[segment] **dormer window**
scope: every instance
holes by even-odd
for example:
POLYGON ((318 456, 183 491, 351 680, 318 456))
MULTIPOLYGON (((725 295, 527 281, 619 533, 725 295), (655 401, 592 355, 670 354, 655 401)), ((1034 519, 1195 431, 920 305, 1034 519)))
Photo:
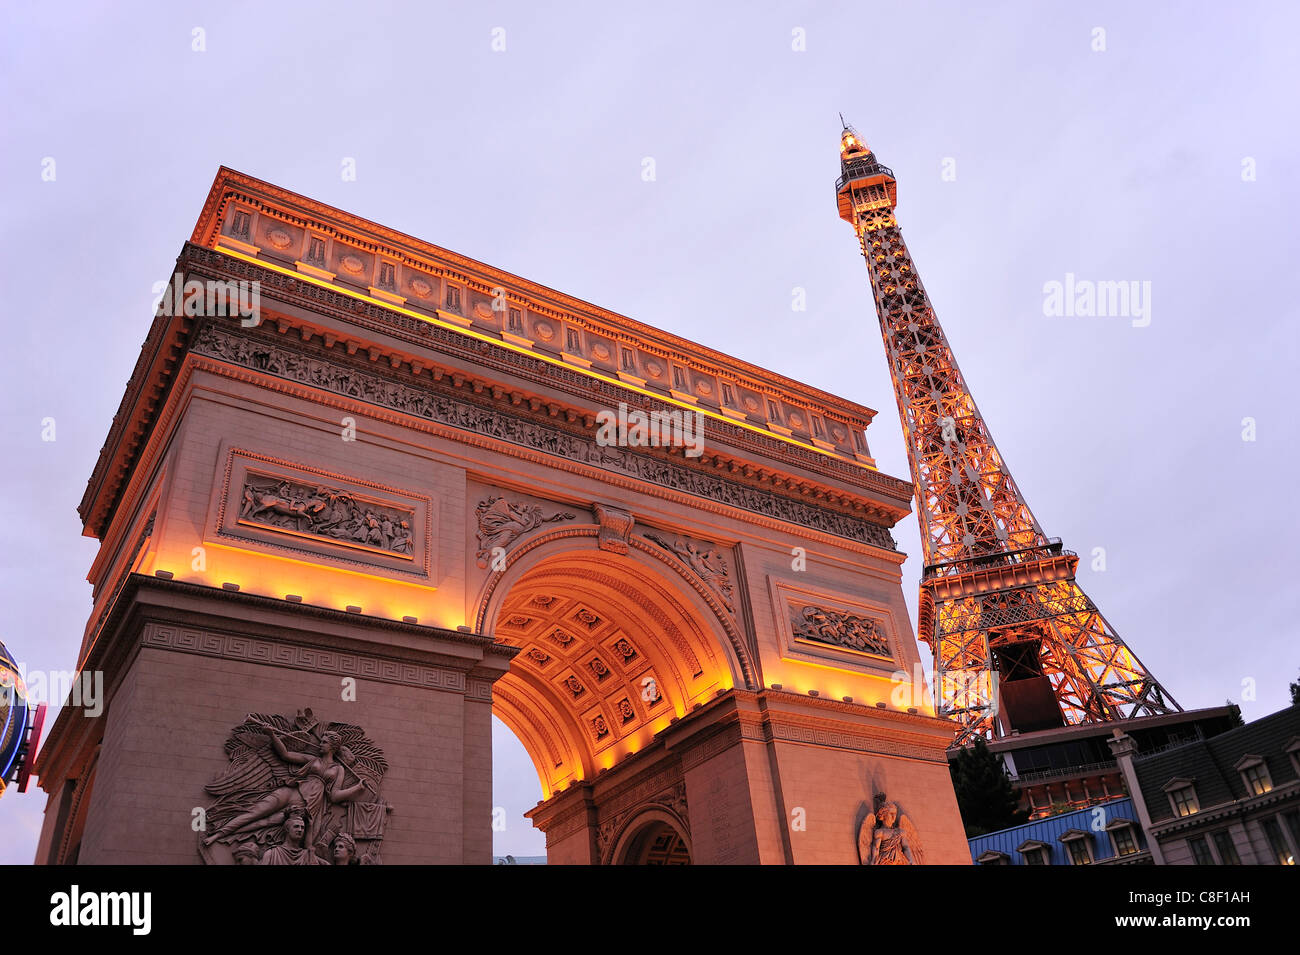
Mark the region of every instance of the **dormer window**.
POLYGON ((1005 853, 994 850, 986 850, 975 859, 977 865, 1009 865, 1010 861, 1009 856, 1005 853))
POLYGON ((1131 819, 1117 818, 1105 826, 1111 841, 1115 856, 1122 857, 1137 854, 1140 850, 1137 840, 1135 823, 1131 819))
POLYGON ((1041 841, 1033 840, 1027 840, 1016 848, 1022 855, 1025 865, 1050 865, 1050 847, 1041 841))
POLYGON ((1271 777, 1266 763, 1263 758, 1257 755, 1248 754, 1238 761, 1234 766, 1241 776, 1248 795, 1261 795, 1270 791, 1273 787, 1271 777))
POLYGON ((1089 833, 1078 829, 1072 828, 1067 830, 1060 836, 1060 840, 1066 847, 1072 865, 1088 865, 1094 862, 1092 851, 1092 841, 1089 833))
POLYGON ((1300 735, 1290 739, 1282 749, 1288 756, 1291 761, 1293 769, 1297 776, 1300 776, 1300 735))
POLYGON ((1175 815, 1180 817, 1192 815, 1199 811, 1199 805, 1192 779, 1176 778, 1167 782, 1163 788, 1169 798, 1171 807, 1175 815))

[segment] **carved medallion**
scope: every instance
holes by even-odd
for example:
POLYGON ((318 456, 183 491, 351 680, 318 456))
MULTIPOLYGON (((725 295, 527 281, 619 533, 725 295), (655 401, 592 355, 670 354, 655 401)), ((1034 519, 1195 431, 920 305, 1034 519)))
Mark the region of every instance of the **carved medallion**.
POLYGON ((917 830, 907 815, 901 813, 897 803, 888 802, 884 793, 876 793, 874 811, 868 813, 860 826, 858 837, 858 852, 861 865, 924 865, 924 856, 917 830))
POLYGON ((476 505, 478 546, 477 563, 480 568, 487 568, 490 558, 503 555, 508 548, 523 535, 545 524, 573 518, 573 513, 563 512, 546 517, 540 506, 526 503, 512 504, 500 496, 492 496, 476 505))
POLYGON ((534 332, 538 339, 550 342, 554 337, 554 328, 548 323, 539 321, 534 324, 534 332))
POLYGON ((804 606, 801 610, 802 620, 797 615, 794 620, 794 635, 798 638, 816 641, 883 656, 891 656, 888 639, 878 621, 860 615, 824 609, 812 606, 804 606))
POLYGON ((759 412, 760 406, 759 402, 751 396, 745 395, 742 400, 742 403, 746 411, 753 413, 759 412))
POLYGON ((660 363, 654 360, 647 360, 644 366, 647 373, 650 377, 659 378, 664 374, 664 366, 660 363))
POLYGON ((705 380, 700 380, 696 382, 695 389, 696 393, 702 396, 708 396, 712 394, 714 389, 711 383, 705 380))
POLYGON ((340 263, 347 272, 354 274, 360 274, 364 267, 364 263, 362 259, 355 255, 348 254, 341 257, 340 263))
POLYGON ((200 838, 200 855, 207 864, 316 865, 378 864, 389 807, 379 791, 388 766, 382 752, 357 725, 342 723, 320 724, 307 708, 292 719, 279 715, 252 714, 232 731, 224 747, 231 764, 204 788, 216 800, 205 810, 205 834, 200 838))
POLYGON ((491 318, 493 314, 492 308, 487 304, 483 302, 476 302, 473 308, 473 314, 483 320, 487 320, 491 318))
POLYGON ((593 357, 600 361, 608 361, 611 356, 611 352, 608 346, 602 343, 598 343, 592 346, 592 353, 593 357))
POLYGON ((420 277, 415 277, 410 282, 410 287, 420 298, 427 298, 432 294, 433 290, 431 283, 420 277))
POLYGON ((277 249, 285 249, 290 245, 292 238, 289 233, 281 229, 272 229, 267 233, 267 237, 272 246, 277 249))

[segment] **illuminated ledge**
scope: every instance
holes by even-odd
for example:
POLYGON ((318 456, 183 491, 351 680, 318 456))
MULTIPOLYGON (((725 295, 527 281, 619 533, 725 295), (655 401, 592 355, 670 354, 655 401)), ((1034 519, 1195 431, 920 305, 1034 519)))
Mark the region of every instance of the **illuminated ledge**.
POLYGON ((258 256, 260 249, 256 246, 234 238, 228 235, 223 234, 218 237, 218 243, 249 255, 258 256))
POLYGON ((580 356, 566 352, 561 352, 561 357, 565 362, 582 368, 589 369, 593 366, 593 362, 580 356))

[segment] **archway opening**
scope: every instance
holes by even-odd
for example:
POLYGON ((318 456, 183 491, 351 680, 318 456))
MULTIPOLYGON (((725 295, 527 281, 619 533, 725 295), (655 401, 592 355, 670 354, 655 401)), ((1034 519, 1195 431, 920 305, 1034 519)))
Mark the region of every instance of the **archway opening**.
POLYGON ((653 820, 641 826, 628 841, 618 864, 627 865, 692 865, 689 843, 674 824, 661 820, 653 820))
POLYGON ((539 777, 544 800, 576 782, 588 780, 648 745, 670 722, 736 684, 740 668, 708 605, 667 568, 645 553, 616 554, 598 549, 592 541, 557 541, 507 571, 486 617, 496 641, 521 648, 508 673, 493 686, 494 712, 526 748, 539 777))

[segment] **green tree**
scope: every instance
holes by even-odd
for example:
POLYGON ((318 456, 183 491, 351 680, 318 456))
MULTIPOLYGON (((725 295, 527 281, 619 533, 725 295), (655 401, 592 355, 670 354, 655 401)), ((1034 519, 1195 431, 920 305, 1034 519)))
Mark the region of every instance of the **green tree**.
POLYGON ((1296 681, 1289 684, 1290 697, 1292 705, 1300 704, 1300 678, 1296 681))
POLYGON ((973 746, 962 749, 950 762, 950 770, 959 808, 968 838, 1022 824, 1028 821, 1028 812, 1018 808, 1019 801, 1000 759, 989 751, 984 740, 977 737, 973 746))

